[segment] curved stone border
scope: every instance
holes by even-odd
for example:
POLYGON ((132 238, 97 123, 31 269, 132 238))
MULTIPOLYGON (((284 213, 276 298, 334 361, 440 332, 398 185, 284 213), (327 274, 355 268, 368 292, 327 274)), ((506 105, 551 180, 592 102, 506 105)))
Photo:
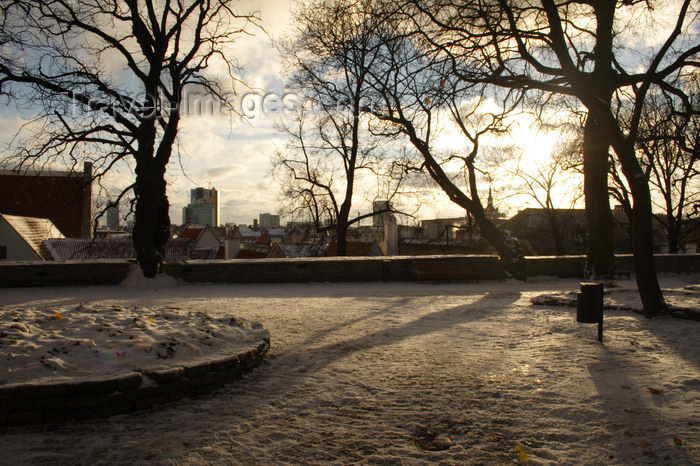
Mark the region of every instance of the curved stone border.
POLYGON ((105 417, 126 413, 181 399, 185 397, 204 394, 240 377, 261 364, 270 348, 270 339, 264 339, 261 343, 244 353, 219 359, 156 371, 138 370, 112 378, 96 379, 40 385, 28 384, 0 387, 0 426, 46 423, 105 417))

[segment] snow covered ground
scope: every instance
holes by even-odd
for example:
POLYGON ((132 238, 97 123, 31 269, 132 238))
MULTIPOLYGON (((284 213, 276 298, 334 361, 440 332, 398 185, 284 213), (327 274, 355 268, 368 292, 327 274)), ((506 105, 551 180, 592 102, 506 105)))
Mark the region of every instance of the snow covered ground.
MULTIPOLYGON (((259 322, 270 331, 272 347, 269 360, 246 377, 211 394, 113 418, 55 425, 0 429, 0 463, 114 464, 137 463, 213 464, 388 463, 501 464, 527 460, 534 464, 700 464, 700 322, 674 319, 649 320, 627 311, 606 311, 604 346, 596 341, 596 326, 575 323, 575 308, 529 305, 533 296, 579 289, 577 280, 508 281, 471 284, 362 283, 354 284, 214 285, 178 285, 169 280, 133 281, 121 286, 8 289, 0 290, 0 312, 59 312, 77 308, 130 310, 140 306, 157 324, 157 308, 184 315, 208 314, 211 323, 236 317, 259 322)), ((683 307, 700 308, 699 277, 663 277, 670 301, 683 307)), ((633 282, 627 281, 609 296, 620 304, 638 302, 633 282)))
POLYGON ((189 311, 174 305, 167 306, 134 304, 124 306, 115 302, 82 302, 78 304, 44 303, 35 306, 19 305, 0 308, 0 386, 30 383, 40 384, 57 383, 67 380, 103 378, 127 373, 133 370, 156 370, 205 362, 216 356, 221 358, 244 353, 264 339, 269 339, 269 333, 260 324, 217 312, 215 317, 208 309, 189 311))

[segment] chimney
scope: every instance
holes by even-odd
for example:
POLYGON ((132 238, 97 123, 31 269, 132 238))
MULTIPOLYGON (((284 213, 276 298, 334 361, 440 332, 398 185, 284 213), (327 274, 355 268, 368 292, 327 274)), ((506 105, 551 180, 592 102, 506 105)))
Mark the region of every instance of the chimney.
POLYGON ((227 238, 224 240, 225 254, 225 259, 235 259, 240 252, 241 248, 241 244, 239 239, 233 238, 227 238))
POLYGON ((384 251, 387 256, 399 255, 399 240, 398 227, 395 216, 390 213, 383 214, 384 232, 384 251))
POLYGON ((84 238, 92 238, 92 184, 93 166, 91 162, 84 162, 84 166, 83 181, 84 183, 81 194, 82 208, 81 236, 84 238))

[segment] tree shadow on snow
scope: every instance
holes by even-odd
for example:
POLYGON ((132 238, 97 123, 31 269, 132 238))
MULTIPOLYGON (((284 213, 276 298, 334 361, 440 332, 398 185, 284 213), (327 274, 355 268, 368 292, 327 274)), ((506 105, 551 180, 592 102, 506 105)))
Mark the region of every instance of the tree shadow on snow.
MULTIPOLYGON (((509 307, 522 296, 518 291, 500 294, 487 293, 464 305, 444 307, 431 303, 438 310, 425 314, 413 310, 411 297, 382 303, 380 308, 309 335, 303 342, 289 347, 240 380, 228 384, 210 395, 159 406, 147 410, 109 418, 61 425, 51 432, 51 441, 33 448, 37 453, 42 450, 53 455, 67 454, 79 446, 87 458, 96 457, 102 461, 123 460, 121 449, 131 450, 130 455, 158 451, 168 459, 226 441, 233 436, 236 428, 256 429, 245 423, 259 410, 278 405, 282 407, 301 390, 314 388, 306 385, 331 364, 350 356, 398 344, 415 337, 436 334, 460 330, 460 326, 507 313, 509 307), (333 333, 350 327, 365 319, 373 321, 384 314, 398 312, 405 316, 415 312, 417 317, 398 324, 389 322, 350 336, 312 346, 316 342, 331 338, 333 333), (99 446, 106 444, 115 445, 113 453, 99 446), (175 449, 164 453, 169 448, 175 449)), ((362 366, 353 366, 359 371, 357 379, 362 380, 362 366)), ((464 343, 469 343, 469 335, 465 334, 464 343)), ((362 295, 353 295, 360 299, 367 299, 362 295)), ((10 442, 13 434, 4 438, 10 442)), ((470 287, 476 292, 480 288, 470 287)), ((364 364, 374 364, 373 360, 364 364)))

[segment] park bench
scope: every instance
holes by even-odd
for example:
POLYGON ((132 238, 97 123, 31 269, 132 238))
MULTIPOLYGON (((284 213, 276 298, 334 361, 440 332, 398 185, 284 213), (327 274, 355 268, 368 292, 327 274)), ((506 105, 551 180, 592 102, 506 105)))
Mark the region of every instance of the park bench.
POLYGON ((468 265, 464 263, 441 261, 417 261, 411 263, 411 272, 417 280, 423 281, 434 280, 432 281, 467 280, 472 280, 478 282, 478 274, 470 269, 468 265))

